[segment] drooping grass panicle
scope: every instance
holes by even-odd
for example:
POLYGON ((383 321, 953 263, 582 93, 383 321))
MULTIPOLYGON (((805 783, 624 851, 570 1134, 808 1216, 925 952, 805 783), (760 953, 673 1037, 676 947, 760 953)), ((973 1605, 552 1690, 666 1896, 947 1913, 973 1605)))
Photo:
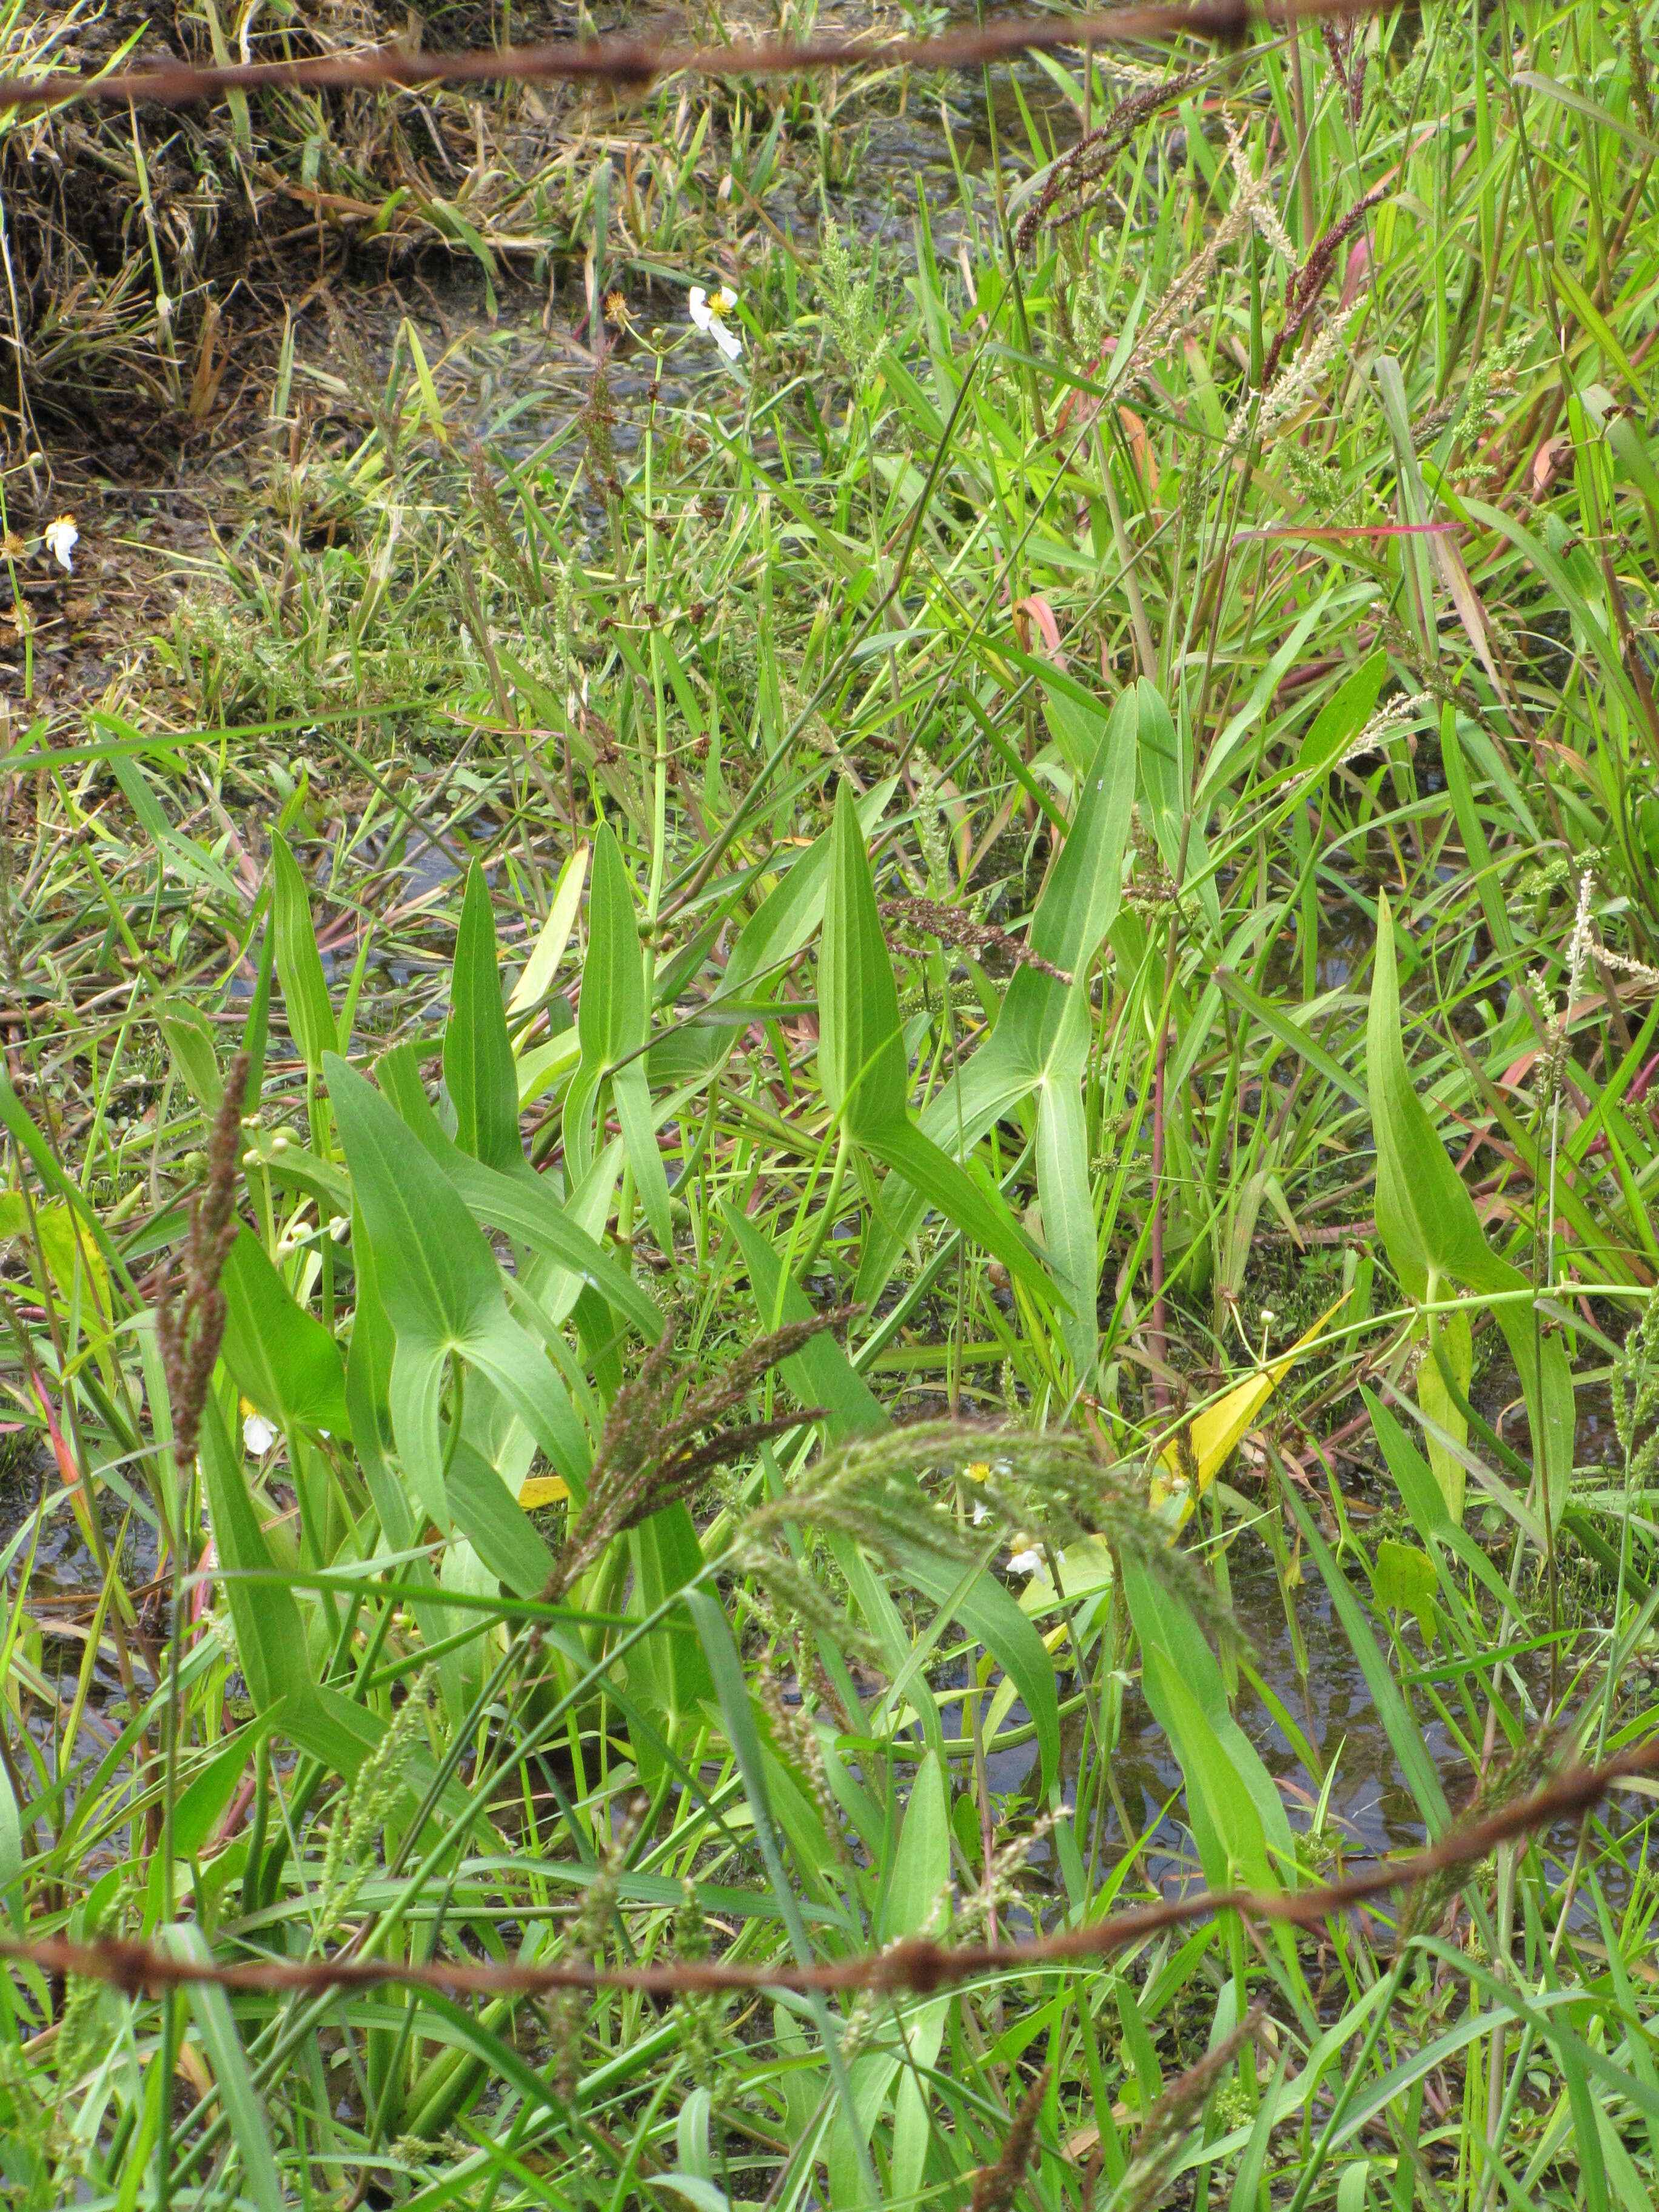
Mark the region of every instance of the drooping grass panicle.
POLYGON ((1432 702, 1427 693, 1398 693, 1376 708, 1332 764, 1335 768, 1382 750, 1393 738, 1402 733, 1409 722, 1432 702))
MULTIPOLYGON (((573 1960, 588 1960, 603 1954, 616 1916, 623 1875, 650 1808, 649 1794, 638 1789, 629 1796, 619 1820, 614 1820, 590 1873, 565 1941, 563 1955, 573 1960)), ((574 2100, 580 2077, 583 2036, 588 1999, 579 1987, 556 1991, 548 2004, 548 2022, 554 2059, 554 2081, 561 2096, 568 2102, 574 2100)))
POLYGON ((1293 278, 1297 270, 1297 258, 1282 220, 1268 191, 1266 179, 1250 167, 1243 128, 1229 124, 1229 155, 1235 178, 1236 203, 1243 205, 1255 228, 1266 243, 1285 263, 1293 278))
POLYGON ((323 1939, 338 1927, 350 1911, 370 1870, 369 1851, 381 1834, 404 1788, 404 1777, 424 1732, 430 1706, 431 1668, 422 1668, 361 1768, 349 1790, 337 1801, 324 1856, 317 1931, 323 1939))
MULTIPOLYGON (((727 2002, 714 1990, 686 1990, 676 2001, 681 2052, 694 2081, 703 2090, 714 2092, 720 2073, 720 2029, 727 2002)), ((694 1966, 708 1959, 714 1950, 707 1915, 694 1881, 688 1875, 682 1882, 680 1903, 675 1912, 672 1930, 673 1956, 678 1964, 694 1966)))
POLYGON ((1628 1331, 1617 1364, 1612 1392, 1612 1409, 1625 1467, 1627 1485, 1650 1479, 1659 1461, 1659 1298, 1650 1297, 1638 1322, 1628 1331))
POLYGON ((881 901, 882 915, 918 935, 932 937, 950 946, 974 951, 994 951, 1014 964, 1028 966, 1066 985, 1073 977, 1033 951, 1025 940, 996 926, 977 921, 967 912, 930 898, 905 896, 881 901))
POLYGON ((1165 290, 1156 309, 1135 342, 1132 369, 1138 371, 1143 364, 1154 360, 1207 290, 1223 257, 1246 234, 1250 224, 1249 209, 1237 197, 1198 252, 1165 290))
MULTIPOLYGON (((1264 442, 1279 424, 1295 414, 1317 396, 1346 344, 1349 327, 1358 311, 1358 306, 1339 311, 1321 330, 1312 343, 1281 369, 1261 395, 1256 429, 1264 442)), ((1249 401, 1242 402, 1231 443, 1238 446, 1249 421, 1249 401)))
POLYGON ((1212 71, 1201 66, 1142 83, 1122 100, 1101 125, 1084 137, 1052 168, 1036 199, 1023 215, 1015 234, 1016 251, 1027 252, 1044 224, 1057 227, 1079 220, 1089 213, 1096 203, 1095 187, 1109 174, 1118 157, 1143 125, 1164 109, 1178 103, 1207 80, 1212 71))
POLYGON ((672 1360, 678 1325, 671 1320, 635 1377, 619 1388, 611 1403, 581 1511, 574 1517, 546 1595, 555 1603, 617 1536, 642 1522, 675 1497, 684 1497, 707 1474, 792 1428, 823 1417, 821 1408, 804 1409, 706 1435, 706 1431, 748 1397, 757 1382, 823 1331, 845 1327, 857 1310, 848 1307, 783 1326, 745 1346, 673 1410, 679 1379, 672 1360))
POLYGON ((1224 1642, 1237 1637, 1237 1624, 1218 1598, 1213 1580, 1191 1555, 1171 1545, 1146 1504, 1146 1486, 1139 1467, 1105 1460, 1090 1441, 1072 1432, 946 1420, 917 1422, 844 1444, 805 1471, 788 1494, 755 1510, 743 1523, 742 1538, 748 1547, 780 1525, 846 1530, 898 1571, 916 1547, 964 1562, 982 1552, 984 1540, 917 1484, 918 1474, 975 1469, 975 1486, 1005 1529, 1039 1530, 1059 1551, 1085 1534, 1103 1535, 1119 1557, 1134 1559, 1224 1642))
POLYGON ((1331 275, 1338 253, 1384 196, 1386 187, 1380 185, 1366 193, 1312 245, 1301 268, 1294 272, 1287 288, 1285 318, 1268 346, 1263 362, 1261 388, 1271 390, 1285 353, 1300 337, 1331 275))

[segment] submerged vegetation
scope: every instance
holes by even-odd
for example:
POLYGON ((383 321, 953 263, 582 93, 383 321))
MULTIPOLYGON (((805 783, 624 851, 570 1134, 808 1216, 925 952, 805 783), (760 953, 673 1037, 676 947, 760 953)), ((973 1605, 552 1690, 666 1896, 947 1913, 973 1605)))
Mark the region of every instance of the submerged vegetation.
MULTIPOLYGON (((262 95, 190 116, 66 109, 1 125, 11 324, 1 896, 5 1706, 0 1713, 0 2191, 16 2205, 772 2206, 1643 2208, 1659 2185, 1650 1777, 1354 1911, 1293 1914, 1302 1893, 1650 1742, 1658 1672, 1659 455, 1648 433, 1659 262, 1650 9, 1574 3, 1415 13, 1025 61, 1013 71, 664 84, 623 109, 601 91, 262 95), (70 426, 112 404, 215 525, 89 682, 59 650, 146 550, 133 490, 70 426), (1244 1888, 1261 1905, 1150 1922, 1089 1956, 1083 1931, 1152 1901, 1244 1888)), ((374 12, 206 6, 203 50, 374 34, 374 12)), ((7 68, 119 54, 115 16, 11 8, 7 68)))

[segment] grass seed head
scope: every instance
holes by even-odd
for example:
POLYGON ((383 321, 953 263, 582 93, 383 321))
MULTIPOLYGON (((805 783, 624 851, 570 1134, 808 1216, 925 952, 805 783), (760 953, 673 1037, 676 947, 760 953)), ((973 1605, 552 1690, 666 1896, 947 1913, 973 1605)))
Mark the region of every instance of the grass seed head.
POLYGON ((175 1453, 181 1468, 189 1468, 195 1457, 200 1421, 225 1326, 225 1306, 218 1279, 239 1230, 234 1205, 240 1148, 240 1115, 251 1065, 246 1051, 238 1054, 229 1071, 210 1139, 206 1180, 193 1206, 181 1282, 176 1285, 171 1273, 163 1277, 156 1310, 157 1328, 169 1396, 175 1453))
POLYGON ((1051 2065, 1045 2065, 1026 2090, 1015 2113, 1000 2154, 994 2165, 980 2169, 975 2176, 971 2200, 972 2212, 1012 2212, 1024 2184, 1035 2145, 1042 2105, 1054 2072, 1051 2065))

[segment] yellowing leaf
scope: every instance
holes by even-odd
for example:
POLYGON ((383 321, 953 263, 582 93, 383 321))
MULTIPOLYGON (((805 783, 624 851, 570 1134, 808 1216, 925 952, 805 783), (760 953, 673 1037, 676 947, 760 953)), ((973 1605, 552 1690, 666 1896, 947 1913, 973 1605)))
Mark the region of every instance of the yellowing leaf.
POLYGON ((1185 1437, 1196 1472, 1195 1487, 1184 1471, 1179 1439, 1168 1444, 1152 1482, 1151 1502, 1155 1509, 1171 1500, 1180 1501, 1175 1527, 1181 1528, 1282 1379, 1345 1301, 1339 1299, 1280 1357, 1237 1384, 1194 1417, 1185 1437))
MULTIPOLYGON (((589 848, 584 843, 574 850, 563 865, 546 921, 543 924, 524 970, 517 982, 508 1001, 508 1015, 519 1015, 538 1004, 548 993, 568 944, 579 908, 587 870, 589 848)), ((521 1051, 529 1032, 526 1029, 519 1037, 517 1048, 521 1051)))
MULTIPOLYGON (((89 1304, 100 1319, 106 1319, 110 1310, 108 1273, 104 1259, 77 1225, 66 1201, 60 1200, 36 1200, 34 1218, 41 1249, 54 1286, 66 1311, 70 1304, 78 1275, 82 1289, 83 1317, 89 1304)), ((27 1207, 21 1192, 0 1193, 0 1242, 27 1238, 28 1231, 27 1207)))
MULTIPOLYGON (((1066 1547, 1057 1558, 1060 1571, 1060 1589, 1057 1591, 1046 1565, 1035 1571, 1018 1598, 1021 1610, 1034 1619, 1049 1612, 1063 1601, 1068 1603, 1098 1595, 1112 1585, 1114 1570, 1109 1540, 1101 1534, 1085 1534, 1066 1547)), ((1057 1648, 1057 1638, 1043 1638, 1051 1651, 1057 1648)), ((1063 1623, 1059 1639, 1066 1632, 1063 1623)))
MULTIPOLYGON (((1461 1446, 1468 1442, 1468 1422, 1447 1389, 1431 1343, 1423 1356, 1417 1379, 1418 1400, 1423 1413, 1461 1446)), ((1459 1389, 1467 1401, 1471 1382, 1473 1364, 1472 1333, 1468 1311, 1461 1309, 1449 1316, 1441 1316, 1441 1347, 1459 1389)), ((1464 1516, 1466 1472, 1462 1461, 1432 1434, 1425 1437, 1431 1465, 1452 1519, 1461 1525, 1464 1516)))
POLYGON ((571 1494, 562 1478, 553 1476, 530 1476, 524 1480, 518 1495, 518 1502, 522 1510, 527 1511, 568 1499, 571 1494))
POLYGON ((1437 1633, 1433 1601, 1437 1586, 1436 1568, 1425 1552, 1385 1539, 1378 1546, 1373 1591, 1379 1605, 1398 1611, 1409 1610, 1416 1616, 1426 1642, 1437 1633))

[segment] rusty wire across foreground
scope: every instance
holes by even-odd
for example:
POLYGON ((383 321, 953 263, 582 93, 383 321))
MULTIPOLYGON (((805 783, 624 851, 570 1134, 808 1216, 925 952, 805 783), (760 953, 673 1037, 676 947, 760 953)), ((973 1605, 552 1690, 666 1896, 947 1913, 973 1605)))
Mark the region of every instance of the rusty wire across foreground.
POLYGON ((1228 1911, 1255 1919, 1310 1928, 1391 1890, 1412 1888, 1448 1870, 1480 1863, 1498 1845, 1588 1811, 1621 1780, 1659 1774, 1659 1734, 1597 1767, 1573 1766, 1527 1796, 1455 1829, 1438 1844, 1326 1886, 1297 1893, 1200 1892, 1015 1945, 951 1945, 911 1938, 883 1951, 809 1966, 709 1961, 638 1966, 423 1964, 342 1955, 317 1960, 251 1960, 221 1966, 118 1940, 0 1942, 0 1958, 112 1984, 132 1996, 189 1984, 241 1991, 319 1991, 398 1985, 455 1996, 536 1995, 563 1990, 629 1989, 657 1995, 756 1990, 911 1991, 927 1994, 988 1974, 1019 1973, 1104 1956, 1156 1932, 1228 1911))
POLYGON ((589 81, 639 92, 664 77, 684 74, 723 80, 866 68, 959 69, 1008 58, 1023 52, 1155 41, 1182 34, 1237 45, 1255 22, 1273 27, 1381 13, 1395 0, 1164 0, 1090 14, 1012 16, 932 38, 893 39, 875 33, 741 42, 722 46, 655 45, 623 39, 547 41, 520 47, 429 54, 397 45, 304 59, 200 65, 167 58, 94 77, 69 73, 0 78, 0 109, 39 108, 81 100, 185 106, 230 92, 414 87, 497 81, 589 81))

